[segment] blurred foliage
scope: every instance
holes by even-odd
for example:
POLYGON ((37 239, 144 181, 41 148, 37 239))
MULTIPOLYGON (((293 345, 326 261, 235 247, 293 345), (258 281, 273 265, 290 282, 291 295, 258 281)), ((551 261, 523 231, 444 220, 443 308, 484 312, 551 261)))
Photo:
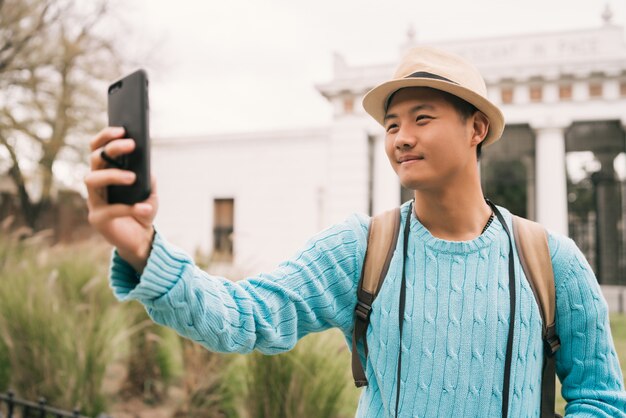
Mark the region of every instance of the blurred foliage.
MULTIPOLYGON (((617 354, 619 359, 622 372, 626 371, 626 314, 621 314, 615 313, 610 316, 611 326, 611 330, 616 349, 617 354)), ((625 387, 626 385, 626 376, 624 376, 625 387)))
POLYGON ((142 306, 136 302, 126 306, 129 312, 129 323, 134 324, 138 328, 137 332, 132 333, 128 341, 128 350, 125 363, 127 368, 127 378, 122 391, 124 398, 140 397, 145 403, 156 404, 166 399, 168 387, 181 375, 183 365, 181 340, 173 330, 163 327, 152 322, 142 306))
POLYGON ((594 194, 595 189, 590 176, 589 176, 576 183, 572 182, 570 178, 567 179, 568 205, 568 210, 570 214, 582 219, 587 219, 588 213, 596 211, 595 192, 594 194))
POLYGON ((352 417, 356 410, 358 390, 354 386, 351 375, 350 362, 350 354, 342 334, 337 330, 331 330, 320 334, 312 334, 302 339, 293 350, 282 354, 269 356, 256 352, 246 357, 240 365, 244 370, 233 368, 229 377, 237 385, 237 377, 245 376, 244 390, 238 392, 244 394, 236 405, 241 405, 240 416, 248 418, 274 417, 279 418, 314 417, 325 418, 352 417))
POLYGON ((183 396, 176 411, 174 416, 178 418, 221 418, 238 416, 236 412, 236 402, 241 402, 242 391, 240 386, 232 384, 234 378, 236 382, 236 374, 228 374, 229 367, 237 357, 233 355, 220 354, 211 352, 198 344, 186 339, 182 339, 184 371, 181 383, 183 390, 183 396))
POLYGON ((0 359, 4 359, 4 364, 0 365, 0 376, 5 376, 4 387, 10 387, 22 397, 29 399, 44 397, 52 404, 68 409, 78 406, 83 413, 96 414, 105 410, 106 401, 100 392, 107 366, 118 355, 120 343, 126 336, 126 315, 120 304, 116 304, 106 282, 106 265, 107 253, 102 245, 59 246, 51 247, 47 244, 47 233, 45 231, 29 236, 4 233, 0 235, 0 338, 4 352, 0 349, 0 359))
POLYGON ((527 217, 527 189, 526 170, 524 164, 518 160, 502 161, 494 160, 481 165, 481 176, 484 194, 488 198, 496 204, 505 207, 512 213, 523 217, 527 217))

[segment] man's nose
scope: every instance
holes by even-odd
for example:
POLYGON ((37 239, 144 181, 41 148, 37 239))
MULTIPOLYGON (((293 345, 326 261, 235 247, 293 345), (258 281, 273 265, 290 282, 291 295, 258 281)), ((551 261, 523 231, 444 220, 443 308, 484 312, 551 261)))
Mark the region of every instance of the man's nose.
POLYGON ((398 131, 395 138, 394 144, 397 149, 404 149, 411 148, 415 146, 417 140, 414 134, 411 129, 401 127, 398 131))

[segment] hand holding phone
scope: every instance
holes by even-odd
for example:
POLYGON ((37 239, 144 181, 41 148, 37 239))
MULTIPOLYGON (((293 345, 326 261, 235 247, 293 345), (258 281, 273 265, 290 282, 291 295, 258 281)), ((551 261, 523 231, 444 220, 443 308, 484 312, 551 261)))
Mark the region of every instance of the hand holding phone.
POLYGON ((125 260, 139 273, 143 271, 151 250, 154 233, 153 223, 158 211, 157 183, 155 177, 151 178, 151 193, 148 199, 132 205, 126 204, 109 204, 106 190, 113 185, 129 185, 135 183, 136 177, 133 172, 109 166, 101 157, 102 151, 106 149, 106 154, 118 162, 120 156, 131 154, 135 149, 135 141, 126 137, 124 129, 117 127, 107 127, 102 130, 90 140, 90 171, 85 177, 84 181, 87 191, 88 220, 92 227, 112 245, 117 248, 118 254, 125 260))
POLYGON ((90 143, 90 163, 91 169, 84 180, 88 195, 89 223, 111 244, 116 247, 119 255, 128 262, 139 274, 143 271, 150 253, 154 234, 153 222, 158 209, 158 200, 156 192, 156 180, 150 176, 150 158, 148 114, 148 83, 145 71, 139 70, 108 86, 108 113, 110 126, 104 129, 94 136, 90 143))
POLYGON ((108 116, 109 126, 119 126, 125 129, 125 137, 135 140, 135 148, 131 153, 115 158, 109 158, 106 154, 102 155, 110 167, 133 171, 136 176, 136 181, 131 185, 111 185, 107 187, 107 199, 109 204, 122 203, 130 205, 146 200, 150 195, 151 191, 150 182, 150 146, 149 123, 148 79, 146 71, 140 69, 111 84, 108 89, 108 116))

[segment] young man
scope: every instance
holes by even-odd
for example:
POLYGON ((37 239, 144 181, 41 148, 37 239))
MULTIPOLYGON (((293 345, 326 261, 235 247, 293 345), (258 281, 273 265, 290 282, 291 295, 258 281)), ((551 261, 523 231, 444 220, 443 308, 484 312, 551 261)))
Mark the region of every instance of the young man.
MULTIPOLYGON (((367 339, 369 353, 366 363, 367 388, 362 392, 357 417, 420 416, 494 417, 506 410, 511 417, 539 416, 543 348, 540 313, 531 289, 510 249, 508 235, 482 194, 477 161, 477 149, 499 140, 505 124, 500 110, 487 99, 484 81, 475 67, 460 58, 432 48, 421 47, 409 51, 392 79, 376 87, 364 97, 364 107, 386 130, 386 153, 402 184, 415 191, 415 199, 401 207, 401 223, 407 227, 406 251, 401 233, 384 285, 373 305, 367 339), (516 296, 509 396, 502 396, 509 323, 509 257, 514 257, 516 296), (399 320, 401 292, 405 297, 403 319, 399 320)), ((133 141, 122 138, 123 131, 108 127, 92 140, 92 171, 85 180, 89 191, 90 222, 115 248, 111 270, 111 285, 119 300, 139 300, 156 322, 172 327, 182 335, 218 352, 249 352, 256 349, 269 354, 290 350, 303 335, 337 326, 351 342, 357 290, 367 243, 369 218, 357 214, 313 237, 300 253, 271 272, 234 283, 198 270, 190 256, 173 247, 151 225, 157 211, 156 191, 147 201, 133 206, 107 205, 103 190, 109 184, 131 184, 134 178, 123 171, 106 168, 100 153, 115 157, 133 150, 133 141)), ((555 278, 557 309, 557 330, 562 342, 555 359, 569 416, 626 417, 626 393, 609 326, 607 308, 592 270, 574 243, 568 238, 550 233, 549 242, 555 278)), ((496 208, 510 229, 512 216, 506 209, 496 208)))

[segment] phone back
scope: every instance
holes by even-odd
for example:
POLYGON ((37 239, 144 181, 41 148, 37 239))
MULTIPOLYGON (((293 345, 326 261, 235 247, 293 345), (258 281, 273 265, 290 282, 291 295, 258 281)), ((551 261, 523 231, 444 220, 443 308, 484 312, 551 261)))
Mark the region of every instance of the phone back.
POLYGON ((108 203, 119 203, 132 204, 146 200, 151 193, 150 180, 150 145, 149 122, 148 79, 145 70, 138 70, 110 85, 108 91, 108 112, 109 126, 123 126, 126 132, 125 137, 134 139, 136 146, 133 152, 117 159, 121 169, 134 171, 136 175, 136 182, 129 186, 108 186, 108 203))

